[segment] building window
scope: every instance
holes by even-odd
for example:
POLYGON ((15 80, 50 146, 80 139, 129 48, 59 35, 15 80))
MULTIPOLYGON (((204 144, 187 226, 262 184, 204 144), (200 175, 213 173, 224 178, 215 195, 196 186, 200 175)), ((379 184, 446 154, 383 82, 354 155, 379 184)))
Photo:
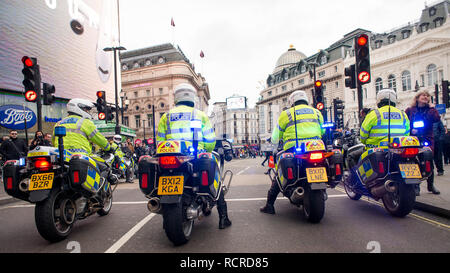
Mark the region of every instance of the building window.
POLYGON ((390 76, 389 74, 388 81, 388 88, 392 89, 396 91, 396 81, 395 76, 391 74, 390 76))
POLYGON ((159 88, 160 95, 163 94, 163 88, 159 88))
POLYGON ((135 124, 136 126, 134 127, 139 128, 140 128, 140 115, 135 115, 135 124))
POLYGON ((150 90, 146 90, 146 96, 150 96, 150 90))
POLYGON ((147 107, 150 111, 152 109, 152 105, 150 104, 148 104, 147 107))
POLYGON ((424 87, 425 85, 425 78, 423 74, 421 76, 420 74, 421 83, 421 87, 424 87))
POLYGON ((406 30, 402 32, 402 38, 404 39, 409 38, 410 34, 410 31, 408 30, 406 30))
POLYGON ((302 65, 301 68, 301 73, 305 73, 306 71, 306 65, 302 65))
POLYGON ((325 76, 325 70, 318 72, 319 79, 320 78, 321 78, 325 76))
POLYGON ((353 101, 356 101, 356 91, 354 90, 352 91, 353 97, 353 101))
POLYGON ((320 59, 320 65, 323 65, 327 63, 327 56, 326 55, 322 55, 320 59))
POLYGON ((432 86, 436 84, 437 82, 437 68, 435 64, 431 64, 427 66, 427 72, 428 82, 428 86, 432 86))
POLYGON ((152 122, 153 118, 152 114, 147 114, 147 119, 148 127, 152 127, 152 122))
POLYGON ((434 20, 435 26, 436 27, 440 27, 441 26, 443 22, 443 18, 438 18, 434 20))
POLYGON ((436 9, 433 7, 429 9, 429 15, 430 17, 435 15, 436 13, 436 9))
POLYGON ((421 25, 420 28, 421 32, 426 32, 428 29, 428 23, 425 23, 421 25))
POLYGON ((139 68, 139 63, 137 62, 135 62, 133 66, 135 68, 139 68))
POLYGON ((137 104, 137 106, 136 105, 135 109, 137 112, 140 108, 137 104))
POLYGON ((138 92, 136 90, 134 93, 135 98, 139 97, 138 96, 138 92))
POLYGON ((272 95, 272 91, 268 91, 268 96, 271 96, 272 95))
POLYGON ((301 80, 298 80, 299 85, 303 85, 304 83, 304 79, 299 79, 301 80))
POLYGON ((382 40, 378 40, 376 41, 375 42, 375 48, 377 49, 381 47, 382 45, 382 40))
POLYGON ((283 85, 281 89, 283 90, 281 91, 286 91, 287 89, 286 85, 283 85))
POLYGON ((165 105, 162 101, 159 106, 160 106, 161 109, 165 107, 165 105))
POLYGON ((408 70, 402 72, 402 91, 412 90, 411 89, 411 74, 408 70))
POLYGON ((335 88, 337 89, 339 86, 339 82, 337 80, 335 83, 335 88))
POLYGON ((395 42, 396 38, 396 36, 394 35, 392 35, 388 37, 388 43, 391 44, 395 42))
POLYGON ((129 120, 128 116, 125 116, 124 119, 124 124, 125 126, 129 126, 129 120))
POLYGON ((377 78, 375 82, 376 93, 378 93, 383 87, 383 83, 381 78, 377 78))

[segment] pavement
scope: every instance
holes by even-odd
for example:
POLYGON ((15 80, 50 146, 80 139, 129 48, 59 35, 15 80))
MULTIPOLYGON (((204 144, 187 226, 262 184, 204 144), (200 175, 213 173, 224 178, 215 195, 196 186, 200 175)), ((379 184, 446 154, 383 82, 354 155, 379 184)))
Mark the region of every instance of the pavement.
MULTIPOLYGON (((425 181, 421 183, 421 187, 420 196, 416 197, 416 203, 414 208, 418 210, 424 211, 430 213, 443 217, 450 219, 450 165, 444 165, 444 176, 437 176, 437 173, 435 169, 435 187, 441 192, 438 196, 427 191, 427 182, 425 181)), ((8 204, 14 202, 21 201, 10 196, 5 192, 4 188, 3 181, 0 181, 0 205, 8 204)), ((265 158, 261 158, 261 163, 263 159, 265 158)), ((266 164, 267 167, 267 161, 266 164)))

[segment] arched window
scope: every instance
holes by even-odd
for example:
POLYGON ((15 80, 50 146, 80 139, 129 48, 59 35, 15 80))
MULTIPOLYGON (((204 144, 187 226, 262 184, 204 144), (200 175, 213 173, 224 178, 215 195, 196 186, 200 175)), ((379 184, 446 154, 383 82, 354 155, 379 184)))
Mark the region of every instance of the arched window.
POLYGON ((402 91, 406 91, 411 90, 411 75, 410 71, 406 70, 402 72, 402 91))
POLYGON ((320 59, 320 65, 323 65, 327 63, 327 56, 324 54, 323 54, 320 59))
POLYGON ((437 68, 435 64, 431 64, 427 66, 427 72, 428 82, 428 86, 432 86, 436 84, 437 82, 437 68))
POLYGON ((383 87, 383 83, 381 78, 377 78, 375 82, 376 93, 378 93, 383 87))
POLYGON ((392 74, 388 76, 388 86, 389 88, 395 90, 396 92, 396 80, 394 75, 392 74))

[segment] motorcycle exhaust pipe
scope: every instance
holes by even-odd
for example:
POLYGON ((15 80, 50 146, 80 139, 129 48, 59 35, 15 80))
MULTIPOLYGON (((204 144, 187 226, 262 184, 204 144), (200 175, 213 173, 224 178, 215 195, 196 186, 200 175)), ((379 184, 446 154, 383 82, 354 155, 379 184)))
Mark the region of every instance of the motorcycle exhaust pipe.
POLYGON ((296 204, 300 203, 304 196, 304 192, 305 192, 303 187, 297 187, 292 194, 291 193, 290 199, 292 203, 296 204))
POLYGON ((203 218, 203 214, 201 208, 201 206, 195 207, 191 206, 186 209, 186 218, 190 220, 197 218, 200 220, 203 218))
POLYGON ((396 191, 397 190, 397 186, 395 182, 391 180, 387 180, 389 181, 386 181, 384 185, 387 191, 388 192, 392 193, 396 191))
POLYGON ((30 179, 26 179, 22 180, 19 184, 19 189, 24 192, 27 192, 28 191, 30 179))
POLYGON ((160 200, 158 197, 154 197, 149 199, 147 206, 148 210, 153 213, 160 213, 161 209, 161 205, 160 200))

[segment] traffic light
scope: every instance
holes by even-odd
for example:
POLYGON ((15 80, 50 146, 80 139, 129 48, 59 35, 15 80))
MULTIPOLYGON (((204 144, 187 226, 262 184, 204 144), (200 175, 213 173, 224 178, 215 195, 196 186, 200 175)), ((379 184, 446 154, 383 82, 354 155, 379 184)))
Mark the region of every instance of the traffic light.
POLYGON ((35 102, 40 99, 40 90, 41 92, 40 83, 40 75, 39 68, 37 64, 37 59, 28 57, 27 55, 22 58, 22 62, 24 66, 22 72, 24 76, 24 80, 22 82, 25 89, 25 97, 26 101, 31 102, 35 102))
POLYGON ((55 92, 55 86, 47 83, 43 83, 43 104, 46 105, 50 105, 54 102, 55 98, 55 96, 53 95, 55 92))
POLYGON ((344 101, 341 100, 337 98, 333 100, 334 114, 334 118, 336 126, 336 128, 343 128, 344 126, 344 107, 345 109, 344 101))
POLYGON ((356 67, 356 74, 358 82, 361 85, 369 83, 371 81, 370 66, 369 42, 369 37, 365 34, 361 34, 361 35, 355 38, 355 45, 356 67))
POLYGON ((356 87, 356 77, 355 66, 354 64, 347 67, 345 68, 344 73, 348 78, 345 78, 345 87, 352 88, 350 89, 355 89, 356 87))
POLYGON ((108 106, 105 108, 107 109, 106 112, 106 120, 109 121, 114 120, 114 116, 115 117, 113 113, 115 109, 112 108, 114 107, 108 106))
POLYGON ((96 106, 98 113, 98 119, 101 120, 106 120, 107 118, 107 107, 106 102, 105 91, 97 91, 96 94, 97 97, 96 106))
POLYGON ((316 80, 314 84, 315 94, 315 99, 316 107, 318 110, 322 110, 324 109, 323 96, 323 92, 322 88, 323 86, 321 81, 320 80, 316 80))
POLYGON ((442 84, 443 98, 443 102, 446 106, 446 108, 449 108, 450 106, 450 96, 449 81, 447 80, 442 80, 442 84))

